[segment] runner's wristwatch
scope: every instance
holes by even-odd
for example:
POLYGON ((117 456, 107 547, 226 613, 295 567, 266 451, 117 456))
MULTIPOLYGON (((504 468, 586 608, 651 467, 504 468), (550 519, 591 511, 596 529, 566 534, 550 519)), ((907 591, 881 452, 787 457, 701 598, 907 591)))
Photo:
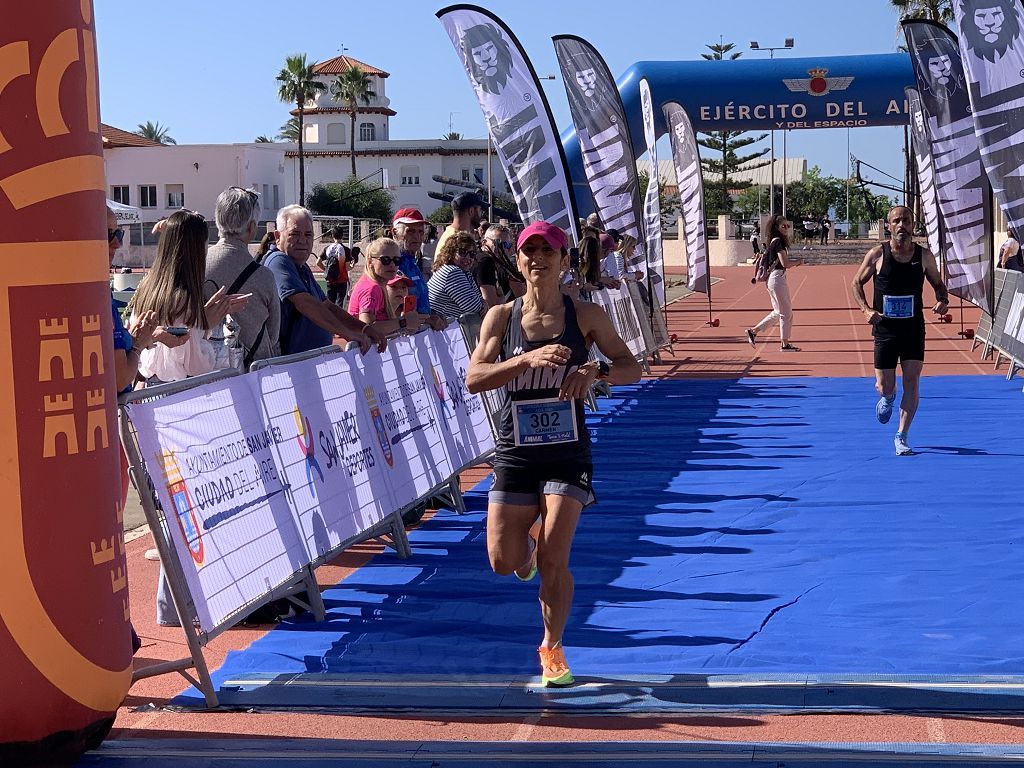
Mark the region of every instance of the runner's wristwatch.
POLYGON ((610 374, 610 367, 608 363, 600 359, 597 363, 597 379, 600 380, 608 378, 610 374))

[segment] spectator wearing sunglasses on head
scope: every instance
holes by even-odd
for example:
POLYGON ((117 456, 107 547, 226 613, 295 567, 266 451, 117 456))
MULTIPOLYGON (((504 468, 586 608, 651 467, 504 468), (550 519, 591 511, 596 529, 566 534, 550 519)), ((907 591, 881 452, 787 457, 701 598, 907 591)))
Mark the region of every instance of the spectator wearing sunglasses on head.
POLYGON ((493 224, 488 227, 484 234, 473 272, 474 277, 479 287, 484 305, 484 313, 493 306, 505 303, 525 293, 525 282, 515 266, 514 259, 514 240, 509 227, 499 224, 493 224))
POLYGON ((458 231, 448 237, 435 256, 433 273, 428 283, 429 296, 432 308, 450 321, 456 320, 463 314, 482 314, 484 305, 480 290, 471 275, 471 271, 476 259, 478 248, 474 237, 466 232, 458 231))

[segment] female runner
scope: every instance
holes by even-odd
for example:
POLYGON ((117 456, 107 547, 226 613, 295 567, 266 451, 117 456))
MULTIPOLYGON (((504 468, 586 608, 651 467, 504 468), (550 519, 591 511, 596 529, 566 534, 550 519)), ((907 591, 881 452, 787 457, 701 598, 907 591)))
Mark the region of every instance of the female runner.
POLYGON ((561 274, 569 268, 566 234, 547 222, 536 222, 526 227, 517 240, 517 265, 527 284, 525 296, 491 309, 485 317, 467 377, 469 391, 504 390, 494 462, 495 479, 489 498, 487 529, 488 553, 492 569, 501 576, 514 573, 525 582, 540 570, 540 603, 544 634, 539 650, 544 685, 570 685, 574 680, 564 654, 562 638, 572 601, 573 579, 569 569, 569 554, 581 510, 594 502, 590 437, 584 419, 583 400, 597 378, 616 385, 638 381, 641 369, 600 306, 572 300, 560 291, 561 274), (593 343, 610 362, 589 360, 588 350, 593 343))

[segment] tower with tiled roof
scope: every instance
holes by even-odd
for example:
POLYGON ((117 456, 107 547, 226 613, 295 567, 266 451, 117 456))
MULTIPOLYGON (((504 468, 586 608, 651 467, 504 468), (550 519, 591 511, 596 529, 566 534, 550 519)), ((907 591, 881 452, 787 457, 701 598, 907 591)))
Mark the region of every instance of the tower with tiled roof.
MULTIPOLYGON (((345 103, 334 100, 330 87, 337 77, 354 68, 359 68, 369 76, 374 96, 368 104, 358 103, 355 136, 355 146, 357 150, 371 148, 376 142, 387 141, 389 137, 389 118, 395 115, 385 91, 385 83, 389 73, 349 56, 342 55, 316 64, 313 69, 327 88, 306 108, 304 117, 305 131, 304 141, 313 149, 326 151, 349 150, 351 146, 351 122, 345 103)), ((298 114, 295 109, 290 114, 298 114)))

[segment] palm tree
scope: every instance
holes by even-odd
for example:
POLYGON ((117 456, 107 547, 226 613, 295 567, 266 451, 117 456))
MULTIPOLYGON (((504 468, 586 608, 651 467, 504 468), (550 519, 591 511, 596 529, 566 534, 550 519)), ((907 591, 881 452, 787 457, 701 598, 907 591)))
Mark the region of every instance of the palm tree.
POLYGON ((176 141, 168 134, 169 129, 158 122, 147 121, 145 124, 139 124, 135 134, 163 145, 175 145, 176 141))
POLYGON ((276 139, 283 141, 298 142, 300 135, 299 121, 297 116, 291 116, 280 128, 278 133, 276 139))
POLYGON ((462 134, 455 131, 451 131, 442 136, 442 140, 449 141, 461 140, 464 138, 462 134))
POLYGON ((271 139, 265 135, 260 135, 255 138, 254 143, 272 143, 271 139))
POLYGON ((953 0, 890 0, 891 5, 898 13, 901 19, 905 18, 916 19, 928 19, 935 22, 950 24, 954 19, 953 0))
POLYGON ((351 139, 350 146, 351 170, 352 176, 356 176, 355 143, 356 120, 359 101, 368 105, 371 99, 375 98, 375 94, 371 87, 371 80, 369 75, 359 67, 353 66, 337 78, 331 86, 331 92, 335 101, 344 102, 350 117, 350 133, 351 139))
POLYGON ((280 100, 287 103, 295 103, 298 111, 297 133, 299 160, 299 203, 304 204, 305 197, 304 156, 303 136, 305 107, 308 102, 325 90, 325 85, 317 79, 314 69, 316 62, 307 63, 305 53, 292 55, 286 58, 285 66, 276 77, 279 86, 278 95, 280 100))

